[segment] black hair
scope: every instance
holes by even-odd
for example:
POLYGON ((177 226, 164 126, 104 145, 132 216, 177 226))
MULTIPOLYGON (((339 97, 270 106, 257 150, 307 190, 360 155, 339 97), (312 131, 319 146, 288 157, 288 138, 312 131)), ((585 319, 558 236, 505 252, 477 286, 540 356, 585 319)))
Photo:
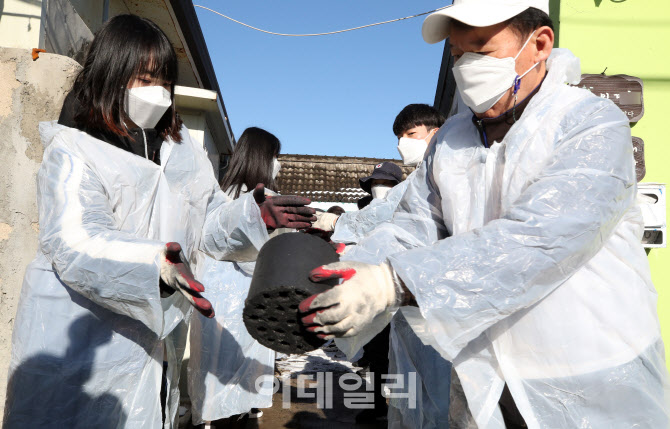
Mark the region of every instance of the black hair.
POLYGON ((549 15, 543 11, 533 7, 531 7, 506 21, 506 23, 512 31, 522 38, 527 38, 536 30, 541 27, 546 26, 550 28, 554 31, 554 27, 553 22, 549 15))
POLYGON ((439 111, 433 107, 426 104, 410 104, 401 110, 401 111, 396 118, 393 125, 393 132, 398 137, 402 136, 407 131, 415 127, 424 125, 430 130, 434 128, 440 128, 446 120, 444 115, 439 111))
POLYGON ((341 206, 335 205, 336 206, 331 206, 327 211, 327 213, 335 214, 337 215, 341 215, 346 212, 345 211, 341 206))
POLYGON ((156 129, 164 139, 170 137, 177 142, 181 141, 181 121, 174 108, 174 86, 178 76, 177 56, 169 40, 163 31, 150 20, 129 14, 114 16, 102 26, 95 36, 90 46, 82 69, 77 75, 72 91, 80 106, 74 117, 75 123, 83 129, 89 129, 112 132, 117 135, 126 137, 130 135, 126 123, 132 123, 124 108, 125 97, 127 85, 136 77, 147 74, 171 83, 171 89, 173 104, 156 125, 156 129))
POLYGON ((243 184, 248 191, 252 191, 258 183, 263 183, 268 189, 275 189, 275 182, 272 177, 273 159, 277 157, 281 150, 281 144, 278 138, 269 132, 260 128, 250 127, 245 130, 240 137, 234 149, 227 172, 221 182, 221 188, 227 192, 231 187, 234 192, 234 198, 238 198, 243 184))

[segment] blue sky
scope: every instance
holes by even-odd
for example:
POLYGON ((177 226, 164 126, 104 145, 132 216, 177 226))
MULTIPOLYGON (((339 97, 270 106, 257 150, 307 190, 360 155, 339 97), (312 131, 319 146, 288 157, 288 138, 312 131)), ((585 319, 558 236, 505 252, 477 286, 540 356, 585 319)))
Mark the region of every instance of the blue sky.
MULTIPOLYGON (((258 126, 275 134, 282 141, 282 153, 390 158, 399 158, 392 126, 395 116, 406 105, 412 103, 433 103, 444 43, 429 46, 421 38, 422 17, 332 36, 303 38, 292 38, 267 35, 241 26, 203 9, 196 8, 233 129, 237 138, 248 126, 258 126)), ((200 4, 257 27, 282 33, 311 33, 333 31, 408 16, 450 4, 449 0, 289 0, 196 0, 193 4, 200 4)))

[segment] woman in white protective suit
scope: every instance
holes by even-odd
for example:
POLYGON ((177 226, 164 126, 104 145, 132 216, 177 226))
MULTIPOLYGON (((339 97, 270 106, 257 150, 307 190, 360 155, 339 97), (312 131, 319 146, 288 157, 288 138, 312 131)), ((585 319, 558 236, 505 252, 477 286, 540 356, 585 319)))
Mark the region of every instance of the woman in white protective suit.
MULTIPOLYGON (((391 222, 376 229, 343 257, 343 261, 313 270, 311 279, 343 278, 342 284, 300 303, 304 323, 324 338, 339 337, 338 346, 350 352, 384 326, 393 310, 403 305, 403 314, 417 335, 454 365, 465 400, 453 407, 454 427, 503 428, 668 428, 667 368, 656 308, 656 294, 641 239, 644 227, 640 209, 636 204, 636 178, 628 117, 613 103, 575 86, 580 80, 579 60, 566 49, 554 49, 548 0, 455 0, 452 6, 426 18, 423 30, 425 40, 433 44, 449 37, 457 85, 464 102, 472 109, 447 120, 408 187, 391 222)), ((391 427, 413 427, 406 421, 393 421, 391 427)))
POLYGON ((171 428, 175 418, 179 369, 174 329, 191 316, 191 305, 208 317, 212 316, 211 304, 200 295, 204 288, 190 272, 189 263, 197 249, 220 260, 252 260, 267 237, 267 226, 289 225, 298 218, 311 219, 311 209, 303 216, 261 195, 246 195, 234 201, 220 191, 204 148, 190 139, 173 106, 174 87, 177 77, 177 57, 166 35, 151 21, 129 14, 110 19, 96 35, 58 122, 39 124, 45 152, 36 183, 40 228, 37 258, 27 267, 15 320, 4 423, 4 428, 171 428), (160 397, 162 383, 167 398, 162 405, 160 397))
MULTIPOLYGON (((195 315, 191 323, 190 352, 188 374, 189 396, 191 400, 192 421, 195 425, 229 418, 233 420, 247 417, 238 415, 250 413, 253 418, 261 413, 254 409, 269 408, 272 404, 272 381, 274 366, 275 352, 261 345, 248 334, 242 318, 242 313, 250 285, 255 263, 218 261, 204 255, 200 255, 196 272, 207 288, 209 298, 217 315, 212 319, 195 315)), ((243 132, 233 152, 227 172, 222 181, 222 188, 229 197, 237 199, 245 195, 258 183, 264 183, 272 190, 280 167, 277 157, 281 148, 280 141, 272 134, 262 129, 253 127, 243 132)))

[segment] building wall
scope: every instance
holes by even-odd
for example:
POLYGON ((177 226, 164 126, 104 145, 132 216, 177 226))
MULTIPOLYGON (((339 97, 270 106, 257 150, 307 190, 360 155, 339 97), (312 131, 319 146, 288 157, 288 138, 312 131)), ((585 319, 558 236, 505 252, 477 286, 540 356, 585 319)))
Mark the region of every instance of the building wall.
POLYGON ((38 122, 57 119, 66 91, 70 88, 75 74, 79 67, 71 58, 43 53, 37 61, 33 61, 29 50, 20 49, 0 48, 0 137, 0 163, 3 167, 3 172, 0 176, 0 426, 4 407, 8 365, 10 357, 12 327, 25 268, 36 254, 39 227, 36 200, 36 174, 42 159, 43 150, 38 133, 38 122))
MULTIPOLYGON (((25 49, 42 48, 49 52, 72 57, 81 62, 93 35, 103 25, 103 1, 75 0, 0 0, 0 46, 25 49)), ((109 17, 123 13, 130 13, 124 0, 109 0, 109 17)))
POLYGON ((216 178, 219 179, 219 174, 220 154, 219 150, 216 146, 214 139, 210 130, 208 126, 206 126, 204 132, 203 146, 212 165, 216 178))
MULTIPOLYGON (((72 0, 43 0, 43 15, 45 19, 43 23, 43 47, 48 52, 68 56, 82 64, 89 46, 93 39, 96 32, 100 29, 104 22, 104 1, 72 0)), ((108 18, 123 13, 130 13, 124 0, 110 0, 107 14, 108 18)))
POLYGON ((0 0, 0 45, 13 48, 35 48, 39 47, 41 12, 41 0, 0 0))
POLYGON ((218 180, 219 166, 219 151, 215 144, 211 133, 208 127, 206 119, 204 114, 196 112, 187 112, 179 111, 179 105, 177 108, 183 121, 185 126, 189 129, 190 136, 196 141, 201 144, 207 153, 218 180))
POLYGON ((200 115, 194 112, 183 112, 178 109, 178 112, 185 125, 189 130, 189 133, 192 138, 202 144, 204 140, 204 136, 205 120, 204 115, 200 115))
POLYGON ((69 1, 78 14, 90 30, 94 33, 99 29, 103 22, 104 1, 76 0, 69 0, 69 1))
POLYGON ((67 56, 74 59, 82 65, 87 51, 93 39, 93 34, 86 22, 75 9, 70 1, 66 0, 45 0, 44 6, 44 14, 45 18, 42 24, 44 37, 42 46, 47 52, 67 56))
MULTIPOLYGON (((647 173, 642 182, 653 182, 670 183, 670 150, 667 146, 667 134, 664 130, 667 123, 667 104, 670 99, 670 69, 667 56, 668 52, 667 42, 670 38, 670 3, 666 0, 562 0, 560 7, 560 47, 570 48, 581 60, 583 73, 600 73, 607 68, 607 75, 626 74, 641 78, 644 82, 644 95, 645 115, 632 129, 633 135, 644 139, 647 173)), ((668 356, 670 341, 670 249, 651 249, 649 255, 653 280, 659 295, 658 308, 662 331, 668 356)))
MULTIPOLYGON (((104 0, 98 0, 93 1, 89 0, 67 0, 73 7, 92 33, 94 33, 103 25, 104 5, 104 0)), ((112 17, 116 15, 130 13, 130 11, 124 0, 109 0, 109 4, 108 17, 112 17)))
MULTIPOLYGON (((125 0, 110 0, 109 11, 109 17, 115 16, 121 14, 127 14, 131 12, 126 3, 125 0)), ((87 0, 82 0, 85 1, 87 0)))

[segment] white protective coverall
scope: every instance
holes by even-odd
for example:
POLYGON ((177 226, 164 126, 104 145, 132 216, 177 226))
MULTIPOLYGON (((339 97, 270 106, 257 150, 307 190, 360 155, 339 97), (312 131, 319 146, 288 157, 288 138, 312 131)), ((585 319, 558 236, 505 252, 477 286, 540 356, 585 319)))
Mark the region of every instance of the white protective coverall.
POLYGON ((373 199, 369 205, 360 210, 343 213, 338 219, 335 225, 334 233, 331 237, 331 241, 339 243, 352 244, 358 243, 364 236, 375 228, 380 224, 391 220, 396 209, 407 187, 408 180, 405 180, 393 187, 383 199, 373 199))
POLYGON ((389 367, 388 374, 400 377, 396 380, 390 379, 386 382, 394 385, 399 384, 389 399, 388 424, 389 429, 441 429, 449 427, 450 383, 452 367, 451 363, 444 359, 434 347, 422 343, 421 339, 415 334, 403 313, 410 308, 403 308, 395 314, 391 322, 389 356, 389 367))
MULTIPOLYGON (((630 130, 626 116, 610 101, 564 83, 577 83, 580 78, 579 60, 567 50, 555 49, 547 62, 548 76, 521 116, 503 140, 485 149, 469 113, 459 114, 445 123, 407 190, 391 223, 383 224, 342 258, 374 262, 384 255, 418 301, 419 309, 403 313, 419 337, 453 363, 478 428, 505 428, 498 404, 505 381, 529 428, 668 428, 667 373, 656 307, 656 297, 645 252, 640 243, 644 227, 639 207, 635 204, 636 184, 630 130)), ((389 315, 382 314, 358 337, 336 341, 349 355, 385 324, 389 315)))
POLYGON ((4 427, 8 429, 32 427, 65 428, 158 428, 162 426, 159 396, 165 354, 168 359, 165 429, 173 427, 178 400, 178 351, 184 345, 174 343, 172 331, 190 316, 192 306, 178 292, 161 299, 159 288, 162 249, 171 241, 180 243, 188 259, 197 248, 219 259, 248 260, 254 258, 267 236, 258 206, 250 194, 233 201, 220 191, 205 151, 191 140, 187 128, 182 128, 183 143, 166 140, 161 147, 160 165, 96 139, 83 132, 51 122, 40 124, 41 138, 46 147, 37 180, 40 232, 38 254, 26 271, 14 327, 4 427))
POLYGON ((190 355, 188 366, 188 383, 191 402, 192 420, 195 424, 212 421, 247 412, 254 408, 268 408, 272 406, 272 389, 267 388, 273 382, 275 352, 263 346, 250 336, 244 324, 242 315, 256 262, 239 263, 215 260, 200 253, 195 276, 206 286, 207 296, 215 311, 215 318, 210 320, 196 313, 191 320, 190 355))
MULTIPOLYGON (((439 429, 448 426, 449 380, 451 376, 451 363, 441 358, 439 354, 431 345, 423 345, 402 315, 398 314, 392 319, 389 352, 389 374, 400 375, 405 383, 409 382, 408 374, 413 374, 413 386, 402 389, 390 398, 388 416, 391 429, 395 427, 431 429, 439 429), (423 381, 427 378, 439 377, 443 382, 440 384, 423 381), (409 398, 404 394, 410 389, 417 393, 415 398, 409 398)), ((385 199, 375 199, 361 210, 342 214, 336 223, 332 241, 353 244, 357 243, 377 227, 391 220, 415 172, 411 172, 407 179, 392 188, 385 199)), ((380 255, 373 263, 381 263, 384 257, 380 255)), ((386 383, 395 383, 392 379, 386 383)))

